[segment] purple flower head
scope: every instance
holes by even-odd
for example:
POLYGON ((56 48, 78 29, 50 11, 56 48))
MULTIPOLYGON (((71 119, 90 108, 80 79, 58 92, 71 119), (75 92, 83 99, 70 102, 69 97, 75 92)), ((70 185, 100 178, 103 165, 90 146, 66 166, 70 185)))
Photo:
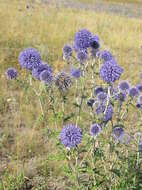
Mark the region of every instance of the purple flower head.
POLYGON ((87 57, 87 52, 84 50, 78 52, 77 53, 76 57, 79 62, 82 63, 86 61, 87 57))
POLYGON ((91 125, 90 131, 90 135, 93 136, 99 136, 97 135, 101 132, 101 128, 100 125, 99 125, 95 123, 91 125))
POLYGON ((106 62, 102 65, 100 69, 99 74, 102 80, 108 83, 110 83, 114 82, 119 79, 121 74, 122 74, 123 70, 120 66, 119 67, 113 58, 111 61, 106 62))
POLYGON ((90 40, 90 44, 91 48, 96 49, 98 49, 100 47, 99 40, 98 36, 97 35, 93 35, 95 36, 92 36, 90 40))
POLYGON ((32 70, 32 75, 35 79, 40 80, 40 73, 45 70, 46 70, 52 73, 52 69, 51 66, 47 65, 49 64, 45 64, 41 63, 43 64, 39 65, 39 67, 32 70))
POLYGON ((142 83, 138 84, 137 83, 136 88, 140 91, 138 92, 142 92, 142 83))
POLYGON ((90 47, 90 41, 92 37, 91 33, 87 30, 86 29, 83 29, 79 30, 79 31, 75 33, 74 38, 74 47, 76 51, 78 51, 86 49, 90 47))
POLYGON ((142 152, 142 141, 141 139, 138 146, 140 152, 141 150, 142 152))
POLYGON ((137 95, 138 97, 139 92, 137 88, 135 87, 133 87, 129 89, 129 96, 132 98, 136 97, 137 95))
POLYGON ((33 48, 27 48, 23 50, 19 55, 18 59, 19 63, 21 66, 21 67, 26 69, 31 70, 35 68, 38 68, 41 63, 40 53, 36 50, 33 48))
POLYGON ((104 120, 103 118, 104 122, 107 122, 112 119, 113 112, 113 108, 111 104, 107 106, 105 111, 104 112, 104 120))
POLYGON ((16 79, 18 74, 17 75, 17 70, 14 68, 8 68, 5 73, 7 81, 8 80, 16 79))
POLYGON ((97 94, 97 99, 100 101, 106 101, 107 97, 107 94, 105 92, 101 92, 97 94))
POLYGON ((58 73, 55 77, 55 84, 58 88, 59 90, 64 91, 68 90, 72 83, 70 75, 69 75, 65 72, 61 71, 63 72, 58 73))
POLYGON ((119 84, 119 88, 121 91, 125 91, 129 90, 129 83, 126 81, 121 81, 119 84))
POLYGON ((63 55, 63 56, 66 60, 67 59, 71 56, 72 56, 72 54, 73 50, 71 45, 67 44, 63 47, 62 51, 63 55))
POLYGON ((90 107, 92 107, 95 101, 93 98, 90 98, 87 102, 87 106, 90 107))
POLYGON ((41 72, 40 75, 40 80, 44 82, 45 82, 45 84, 49 85, 53 80, 52 72, 48 71, 49 70, 45 70, 41 72))
POLYGON ((100 51, 99 56, 103 61, 104 62, 112 60, 113 56, 112 55, 109 51, 105 50, 101 52, 100 51))
POLYGON ((98 95, 100 92, 104 92, 104 89, 103 88, 98 86, 99 87, 96 87, 94 91, 94 95, 98 95))
POLYGON ((61 131, 59 137, 59 139, 61 143, 62 144, 66 147, 69 148, 73 148, 77 146, 81 141, 82 137, 82 130, 78 127, 74 125, 70 124, 69 124, 65 126, 64 126, 61 131))
POLYGON ((79 78, 81 75, 81 70, 79 68, 77 69, 72 68, 70 71, 71 76, 75 78, 79 78))
POLYGON ((112 134, 115 140, 119 141, 120 137, 122 136, 124 132, 123 128, 119 127, 115 127, 112 132, 112 134))

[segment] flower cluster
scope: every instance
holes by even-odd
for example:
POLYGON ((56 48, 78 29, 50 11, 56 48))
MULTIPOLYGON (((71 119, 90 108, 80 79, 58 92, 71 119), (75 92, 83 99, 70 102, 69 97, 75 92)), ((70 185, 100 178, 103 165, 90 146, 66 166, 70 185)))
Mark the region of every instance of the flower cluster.
MULTIPOLYGON (((77 172, 81 172, 84 164, 88 165, 90 173, 89 180, 93 181, 89 183, 89 188, 93 189, 90 184, 94 184, 94 178, 95 174, 94 169, 94 161, 99 160, 99 164, 105 160, 96 158, 103 156, 102 152, 105 148, 104 143, 99 142, 105 137, 106 142, 111 146, 105 146, 110 148, 109 155, 115 148, 115 146, 122 144, 126 146, 130 145, 132 140, 136 141, 137 159, 137 169, 139 164, 139 156, 142 151, 142 135, 138 140, 135 140, 138 135, 135 135, 133 139, 125 129, 125 118, 127 118, 130 107, 135 108, 141 115, 142 111, 142 83, 135 85, 133 85, 127 80, 118 81, 124 71, 118 64, 115 58, 109 50, 101 50, 100 38, 86 29, 82 29, 75 33, 73 43, 64 45, 62 49, 63 60, 66 62, 65 67, 62 71, 55 73, 51 66, 47 63, 42 61, 40 54, 35 48, 27 48, 20 52, 18 59, 20 66, 26 70, 30 75, 29 80, 29 85, 33 90, 39 99, 39 101, 43 118, 49 119, 43 112, 48 110, 49 115, 54 117, 48 121, 59 125, 60 127, 62 122, 62 129, 56 128, 59 138, 60 144, 64 146, 67 159, 69 163, 71 170, 70 172, 76 172, 75 175, 79 179, 77 172), (78 168, 78 159, 82 158, 87 150, 88 152, 82 161, 79 160, 80 165, 78 168), (107 136, 103 133, 108 129, 108 136, 113 138, 107 138, 107 136), (75 169, 72 168, 75 162, 75 169), (49 101, 43 98, 49 98, 49 101), (72 86, 72 90, 68 91, 72 86), (47 104, 43 105, 46 101, 47 101, 47 104), (80 151, 78 148, 82 146, 80 151), (87 163, 87 158, 90 161, 87 163), (93 161, 92 165, 89 163, 93 161), (39 87, 38 91, 35 90, 39 87), (82 143, 83 145, 77 146, 82 143)), ((5 73, 6 79, 10 80, 14 79, 18 82, 18 76, 16 68, 8 68, 5 73)))

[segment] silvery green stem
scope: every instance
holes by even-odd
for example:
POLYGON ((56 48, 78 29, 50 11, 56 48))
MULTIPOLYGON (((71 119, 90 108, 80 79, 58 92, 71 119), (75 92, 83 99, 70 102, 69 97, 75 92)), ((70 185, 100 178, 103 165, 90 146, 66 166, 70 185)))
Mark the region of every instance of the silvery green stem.
POLYGON ((129 106, 131 102, 131 100, 128 100, 126 106, 126 108, 121 117, 122 120, 127 112, 128 115, 129 107, 129 106))
POLYGON ((120 116, 122 104, 120 101, 118 107, 118 112, 117 123, 119 126, 120 122, 120 116))
POLYGON ((93 90, 95 86, 95 76, 94 78, 95 73, 94 70, 95 66, 95 62, 93 60, 91 65, 92 73, 92 77, 91 75, 92 82, 91 95, 92 98, 93 94, 93 90))
POLYGON ((107 97, 107 101, 104 113, 105 114, 109 105, 110 99, 110 90, 111 86, 108 86, 108 92, 107 97))
POLYGON ((65 101, 64 97, 65 99, 64 94, 61 94, 62 98, 61 107, 62 105, 62 115, 63 113, 62 120, 62 125, 64 125, 64 120, 65 108, 65 101))
POLYGON ((139 162, 140 154, 138 150, 137 151, 137 157, 136 168, 140 167, 139 166, 139 162))
POLYGON ((30 75, 30 82, 29 80, 30 85, 32 88, 32 89, 37 97, 38 97, 39 102, 42 115, 44 116, 43 105, 42 106, 41 95, 41 91, 39 94, 37 91, 34 87, 32 83, 32 77, 30 75))
POLYGON ((82 72, 82 76, 81 80, 82 86, 82 88, 81 92, 82 90, 81 95, 81 99, 79 107, 78 114, 76 122, 76 126, 77 125, 79 120, 80 120, 80 116, 83 102, 84 97, 85 85, 85 67, 83 67, 82 72))

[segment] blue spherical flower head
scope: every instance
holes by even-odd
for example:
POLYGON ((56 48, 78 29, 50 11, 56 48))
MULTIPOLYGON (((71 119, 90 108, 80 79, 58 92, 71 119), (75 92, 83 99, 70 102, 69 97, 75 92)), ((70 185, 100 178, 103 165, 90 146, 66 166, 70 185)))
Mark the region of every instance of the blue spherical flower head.
POLYGON ((119 84, 119 88, 121 91, 125 91, 129 90, 129 86, 130 87, 128 82, 126 81, 121 81, 119 84))
POLYGON ((135 87, 133 87, 129 89, 129 95, 132 99, 133 98, 139 95, 139 92, 137 88, 135 87))
POLYGON ((43 64, 39 65, 39 67, 32 70, 32 75, 35 79, 40 80, 40 75, 42 71, 46 70, 52 73, 52 69, 51 66, 47 65, 49 64, 45 64, 41 63, 43 64))
POLYGON ((98 86, 99 87, 96 87, 94 91, 94 95, 98 95, 100 92, 104 92, 104 89, 103 88, 98 86))
POLYGON ((74 38, 74 47, 76 51, 78 51, 86 49, 90 47, 90 41, 92 37, 91 33, 87 30, 86 29, 83 29, 79 30, 79 31, 75 33, 74 38))
POLYGON ((107 107, 107 104, 104 112, 104 119, 103 117, 104 122, 107 122, 112 119, 113 112, 113 108, 111 104, 109 105, 107 107))
POLYGON ((99 125, 95 123, 91 125, 90 131, 90 135, 94 137, 98 136, 100 134, 101 130, 101 129, 100 125, 99 125))
POLYGON ((59 137, 59 139, 61 143, 62 144, 67 148, 73 148, 77 146, 77 145, 81 143, 82 137, 82 130, 78 127, 74 125, 70 124, 69 124, 65 126, 64 126, 61 131, 59 137))
POLYGON ((104 62, 112 60, 113 58, 112 54, 108 51, 106 50, 105 50, 101 52, 100 51, 98 55, 102 60, 104 62))
POLYGON ((19 55, 18 59, 19 63, 21 66, 21 67, 26 69, 31 70, 35 68, 38 68, 41 63, 41 59, 40 54, 36 49, 32 48, 27 48, 23 50, 19 55))
POLYGON ((49 83, 50 85, 53 80, 52 72, 48 71, 49 70, 45 70, 41 72, 40 75, 40 80, 44 82, 45 82, 45 84, 49 85, 49 83))
POLYGON ((94 137, 96 137, 100 134, 101 130, 100 124, 99 126, 97 123, 95 123, 91 125, 90 131, 90 135, 94 137))
POLYGON ((121 137, 124 133, 124 132, 123 128, 119 127, 115 127, 112 132, 112 134, 115 140, 118 141, 119 141, 121 137))
POLYGON ((90 42, 90 47, 94 49, 98 49, 100 47, 99 40, 98 36, 95 35, 91 37, 90 42))
POLYGON ((92 98, 90 98, 87 102, 87 106, 90 107, 92 107, 95 102, 96 101, 92 98))
POLYGON ((72 54, 73 50, 71 45, 67 44, 63 47, 62 51, 63 55, 63 56, 66 60, 67 59, 72 56, 72 54))
POLYGON ((142 83, 138 84, 137 83, 136 88, 140 91, 138 92, 142 92, 142 83))
POLYGON ((14 68, 8 68, 5 73, 7 81, 8 80, 16 79, 18 74, 17 75, 17 70, 14 68))
POLYGON ((71 76, 75 78, 79 78, 81 75, 81 71, 78 67, 77 69, 72 68, 70 71, 71 76))
POLYGON ((60 91, 64 91, 68 90, 72 83, 70 75, 69 75, 65 72, 62 72, 58 73, 55 77, 55 84, 58 88, 60 91))
POLYGON ((85 62, 87 59, 87 52, 84 50, 80 50, 82 51, 77 52, 76 56, 77 60, 81 63, 85 62))
POLYGON ((114 61, 116 60, 111 59, 113 60, 104 63, 101 67, 99 73, 100 76, 103 81, 108 83, 112 83, 119 79, 121 74, 122 74, 123 70, 120 66, 118 66, 116 62, 114 61))
POLYGON ((142 141, 141 139, 138 146, 140 152, 141 150, 142 152, 142 141))

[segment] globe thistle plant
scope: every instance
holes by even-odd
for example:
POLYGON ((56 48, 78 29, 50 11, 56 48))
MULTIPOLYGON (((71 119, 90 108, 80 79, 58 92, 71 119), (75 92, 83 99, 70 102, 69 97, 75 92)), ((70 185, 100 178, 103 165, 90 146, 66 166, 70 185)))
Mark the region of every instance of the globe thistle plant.
POLYGON ((5 73, 7 81, 8 80, 16 79, 18 74, 17 75, 17 70, 14 68, 8 68, 5 73))
POLYGON ((40 80, 40 76, 41 72, 43 72, 45 70, 50 72, 51 73, 52 73, 52 69, 51 66, 50 66, 46 63, 43 64, 43 62, 40 66, 39 64, 39 67, 32 70, 32 75, 35 79, 40 80))
POLYGON ((80 143, 82 139, 82 130, 78 127, 76 125, 68 124, 62 128, 61 133, 60 131, 59 139, 61 143, 62 144, 67 148, 73 148, 77 146, 79 143, 80 145, 80 143))
POLYGON ((44 83, 48 85, 51 84, 51 83, 53 80, 52 72, 48 70, 43 70, 40 74, 40 80, 44 82, 46 82, 44 83))
POLYGON ((113 138, 117 141, 119 141, 121 136, 125 133, 124 132, 123 128, 119 127, 115 127, 112 132, 113 138))
POLYGON ((70 75, 65 72, 62 72, 58 73, 55 77, 55 84, 58 88, 60 91, 64 91, 68 90, 72 83, 70 75))
POLYGON ((30 70, 32 70, 39 67, 40 64, 41 66, 41 59, 40 54, 36 49, 32 48, 28 48, 24 49, 24 50, 20 52, 18 59, 19 63, 23 69, 24 68, 30 70))
POLYGON ((78 79, 81 75, 81 71, 78 67, 77 69, 73 68, 70 70, 71 77, 72 76, 74 78, 78 79))
POLYGON ((82 50, 78 52, 77 52, 76 56, 77 60, 81 63, 85 62, 87 59, 87 54, 86 50, 82 50))
POLYGON ((73 52, 72 46, 68 44, 67 44, 63 47, 62 51, 64 60, 65 59, 67 59, 71 57, 73 52))
POLYGON ((94 137, 98 136, 100 134, 101 130, 101 129, 100 125, 99 125, 95 123, 91 125, 90 131, 90 135, 94 137))
POLYGON ((99 41, 99 37, 95 35, 91 37, 90 42, 90 47, 94 49, 99 49, 100 46, 99 41))
POLYGON ((135 87, 131 87, 129 90, 129 95, 132 99, 133 98, 139 95, 139 92, 137 88, 135 87))
POLYGON ((104 112, 104 119, 103 117, 104 122, 107 122, 112 119, 113 112, 113 108, 111 104, 110 103, 107 107, 107 104, 104 112))
POLYGON ((79 31, 75 33, 74 38, 74 47, 76 51, 85 50, 90 47, 90 43, 92 36, 90 31, 89 33, 89 31, 85 29, 83 29, 79 30, 79 31))
POLYGON ((104 63, 105 62, 112 60, 113 58, 112 54, 108 51, 107 50, 103 50, 105 51, 99 52, 98 57, 100 57, 104 63))
POLYGON ((122 81, 119 83, 119 87, 120 91, 128 91, 130 87, 129 83, 126 81, 122 81))
POLYGON ((103 81, 108 83, 112 83, 119 79, 123 71, 123 69, 119 66, 117 64, 115 61, 116 60, 110 60, 112 61, 108 61, 103 64, 100 69, 99 74, 101 78, 103 81))
POLYGON ((98 87, 95 88, 94 93, 95 96, 99 94, 100 92, 104 92, 104 89, 103 88, 98 86, 98 87))

